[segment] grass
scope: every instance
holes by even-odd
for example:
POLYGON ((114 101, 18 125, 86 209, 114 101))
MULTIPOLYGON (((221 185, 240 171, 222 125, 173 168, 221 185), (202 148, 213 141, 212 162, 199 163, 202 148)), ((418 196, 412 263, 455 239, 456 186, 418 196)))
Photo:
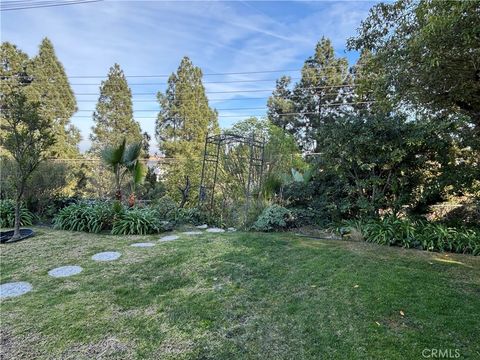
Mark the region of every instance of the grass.
POLYGON ((301 238, 291 234, 265 234, 253 233, 205 234, 199 237, 184 237, 176 241, 156 244, 154 248, 135 248, 128 245, 137 241, 155 241, 159 236, 119 236, 76 233, 39 228, 37 236, 19 243, 1 246, 1 283, 12 281, 29 281, 34 291, 20 297, 3 300, 1 306, 2 358, 79 359, 421 359, 423 349, 458 349, 462 358, 478 358, 480 354, 480 258, 466 255, 431 253, 363 243, 301 238), (84 269, 81 274, 67 278, 51 278, 46 272, 62 265, 80 265, 84 269), (121 251, 120 260, 98 264, 90 259, 94 253, 111 250, 121 251))

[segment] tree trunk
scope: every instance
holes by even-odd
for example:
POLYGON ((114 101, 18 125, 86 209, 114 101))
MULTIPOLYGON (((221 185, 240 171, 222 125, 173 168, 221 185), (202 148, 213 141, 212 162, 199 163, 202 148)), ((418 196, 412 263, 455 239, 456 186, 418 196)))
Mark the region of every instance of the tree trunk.
POLYGON ((182 196, 182 200, 179 206, 181 208, 183 208, 187 201, 189 196, 191 186, 189 176, 187 176, 185 177, 186 183, 185 188, 178 187, 179 191, 180 191, 182 196))
POLYGON ((15 200, 15 222, 13 228, 13 233, 12 240, 16 240, 20 239, 20 207, 22 199, 23 189, 24 184, 21 184, 19 189, 17 191, 17 197, 15 200))
POLYGON ((132 192, 129 197, 128 200, 129 207, 131 208, 135 206, 136 200, 135 192, 132 192))

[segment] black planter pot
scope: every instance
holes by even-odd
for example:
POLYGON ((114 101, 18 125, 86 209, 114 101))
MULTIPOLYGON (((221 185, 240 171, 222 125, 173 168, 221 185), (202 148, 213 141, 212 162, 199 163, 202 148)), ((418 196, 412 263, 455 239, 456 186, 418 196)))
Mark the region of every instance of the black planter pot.
POLYGON ((13 236, 14 232, 13 230, 2 232, 0 232, 0 243, 10 243, 20 241, 33 236, 35 235, 34 231, 30 229, 20 229, 20 238, 13 241, 10 241, 13 236))

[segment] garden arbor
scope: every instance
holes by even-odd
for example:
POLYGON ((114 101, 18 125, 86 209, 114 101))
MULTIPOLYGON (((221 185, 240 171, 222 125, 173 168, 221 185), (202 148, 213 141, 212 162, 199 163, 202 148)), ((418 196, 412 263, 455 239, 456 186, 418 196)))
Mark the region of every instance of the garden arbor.
POLYGON ((215 202, 215 197, 216 191, 223 187, 222 192, 223 198, 229 197, 240 202, 244 200, 247 210, 251 199, 255 191, 259 190, 262 183, 262 179, 264 166, 264 152, 265 144, 264 139, 257 139, 254 133, 248 136, 243 136, 235 133, 226 132, 221 134, 208 136, 206 137, 199 196, 199 205, 207 206, 213 209, 215 202))

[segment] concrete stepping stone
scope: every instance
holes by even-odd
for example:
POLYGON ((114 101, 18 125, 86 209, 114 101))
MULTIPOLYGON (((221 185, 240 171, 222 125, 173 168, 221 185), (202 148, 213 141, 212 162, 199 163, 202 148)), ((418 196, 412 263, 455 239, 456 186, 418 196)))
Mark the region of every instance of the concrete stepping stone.
POLYGON ((205 231, 207 232, 214 233, 221 233, 225 232, 225 230, 220 228, 209 228, 205 231))
POLYGON ((231 232, 235 232, 236 230, 236 228, 230 227, 226 229, 228 230, 226 231, 231 232))
POLYGON ((200 231, 185 231, 187 232, 183 232, 183 234, 188 235, 199 235, 203 233, 200 231))
POLYGON ((118 252, 100 252, 102 253, 98 253, 92 256, 92 260, 97 261, 111 261, 116 260, 122 255, 118 252))
POLYGON ((78 274, 83 271, 82 267, 78 266, 63 266, 50 270, 48 273, 50 276, 59 278, 60 277, 67 277, 72 276, 78 274))
POLYGON ((168 236, 164 236, 158 240, 162 242, 173 241, 179 239, 179 236, 175 235, 166 235, 168 236))
POLYGON ((208 227, 208 225, 207 224, 203 224, 203 225, 196 226, 196 228, 201 229, 207 229, 208 227))
POLYGON ((0 297, 1 299, 20 296, 32 290, 32 286, 30 283, 26 282, 12 282, 8 283, 5 283, 0 285, 0 297))
POLYGON ((135 247, 151 247, 155 246, 155 244, 150 242, 145 242, 143 243, 135 243, 130 245, 130 246, 135 247))

